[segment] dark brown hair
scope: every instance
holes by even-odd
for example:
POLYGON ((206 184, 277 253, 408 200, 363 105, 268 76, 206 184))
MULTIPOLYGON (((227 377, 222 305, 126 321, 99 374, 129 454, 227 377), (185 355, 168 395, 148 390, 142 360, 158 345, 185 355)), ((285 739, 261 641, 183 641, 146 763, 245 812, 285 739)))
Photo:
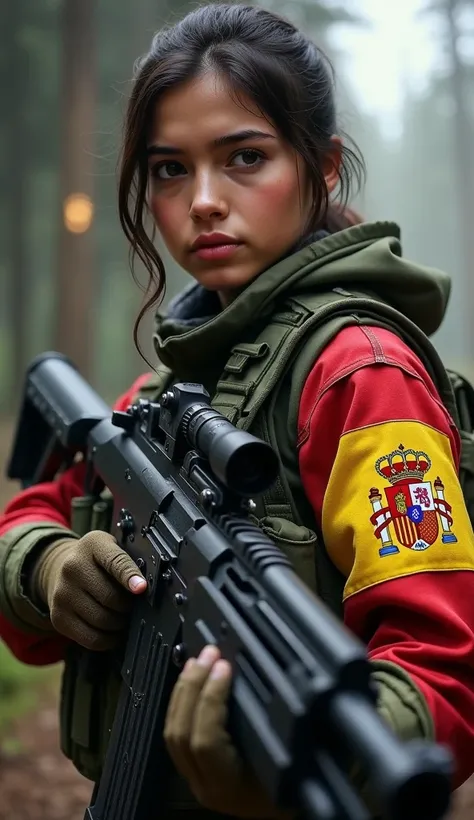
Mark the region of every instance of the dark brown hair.
POLYGON ((364 173, 364 163, 356 147, 351 147, 346 139, 343 145, 336 204, 331 207, 323 173, 323 162, 331 152, 331 136, 341 133, 336 120, 333 71, 324 53, 290 22, 261 7, 235 4, 212 4, 195 9, 174 26, 159 32, 153 38, 150 51, 136 63, 134 84, 127 110, 119 179, 119 213, 121 225, 130 244, 132 266, 137 255, 147 270, 146 301, 140 312, 134 327, 134 340, 137 345, 139 323, 147 310, 162 299, 165 287, 165 273, 163 263, 145 227, 148 168, 146 147, 148 131, 156 103, 164 92, 194 78, 204 71, 212 70, 225 77, 233 93, 251 98, 288 143, 292 145, 304 161, 312 188, 314 202, 308 230, 324 227, 333 232, 361 220, 345 207, 354 179, 360 186, 364 173))

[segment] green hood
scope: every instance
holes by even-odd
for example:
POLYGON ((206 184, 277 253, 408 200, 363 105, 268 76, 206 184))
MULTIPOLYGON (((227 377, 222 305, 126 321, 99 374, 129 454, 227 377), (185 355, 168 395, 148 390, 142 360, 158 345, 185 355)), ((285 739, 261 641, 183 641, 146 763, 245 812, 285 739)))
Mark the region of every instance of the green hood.
MULTIPOLYGON (((250 340, 255 334, 255 328, 263 326, 266 318, 288 297, 310 291, 330 291, 335 288, 345 288, 375 294, 403 313, 429 336, 439 328, 447 308, 451 284, 447 274, 403 259, 398 225, 393 223, 378 222, 362 224, 323 238, 284 258, 262 273, 225 309, 206 319, 189 315, 189 298, 187 322, 182 316, 158 314, 154 339, 156 352, 160 360, 172 369, 178 378, 206 382, 213 372, 218 374, 225 363, 234 344, 250 340)), ((203 288, 195 285, 189 294, 203 288)))

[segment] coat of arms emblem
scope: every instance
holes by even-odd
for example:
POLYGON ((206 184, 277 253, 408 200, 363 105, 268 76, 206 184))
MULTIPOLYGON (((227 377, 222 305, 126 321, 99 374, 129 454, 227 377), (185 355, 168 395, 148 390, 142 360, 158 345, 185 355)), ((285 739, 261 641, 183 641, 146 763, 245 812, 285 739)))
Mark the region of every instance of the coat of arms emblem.
POLYGON ((385 500, 377 487, 370 489, 369 498, 373 511, 370 520, 375 529, 374 534, 381 542, 379 553, 381 557, 401 552, 399 546, 416 551, 425 550, 435 543, 441 533, 442 543, 455 543, 457 539, 451 528, 453 523, 451 507, 444 497, 444 484, 439 476, 433 482, 424 480, 431 467, 431 461, 426 452, 406 449, 401 444, 398 449, 378 459, 375 465, 376 472, 391 485, 384 488, 385 500))

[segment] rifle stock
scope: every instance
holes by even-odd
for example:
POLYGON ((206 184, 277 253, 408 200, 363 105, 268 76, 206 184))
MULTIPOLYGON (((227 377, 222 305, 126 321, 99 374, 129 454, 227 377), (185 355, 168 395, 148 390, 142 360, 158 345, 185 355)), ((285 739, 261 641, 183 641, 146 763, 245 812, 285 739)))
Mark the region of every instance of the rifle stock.
POLYGON ((300 809, 313 820, 363 820, 372 814, 349 777, 355 761, 367 778, 371 795, 386 820, 414 820, 422 814, 424 820, 443 818, 450 802, 451 757, 444 748, 424 741, 401 743, 378 715, 370 667, 364 647, 299 580, 286 557, 250 518, 252 496, 267 489, 279 470, 276 456, 268 445, 239 430, 209 407, 209 396, 199 384, 177 384, 157 402, 142 401, 124 413, 113 413, 64 357, 49 353, 34 361, 27 374, 24 400, 8 474, 27 483, 51 479, 59 463, 69 464, 79 451, 89 464, 87 493, 98 494, 107 486, 114 498, 114 535, 148 580, 147 592, 135 601, 125 645, 121 691, 100 782, 84 820, 144 820, 166 792, 167 759, 161 734, 171 688, 187 656, 195 656, 206 643, 215 643, 233 667, 233 685, 230 702, 230 734, 276 804, 300 809))

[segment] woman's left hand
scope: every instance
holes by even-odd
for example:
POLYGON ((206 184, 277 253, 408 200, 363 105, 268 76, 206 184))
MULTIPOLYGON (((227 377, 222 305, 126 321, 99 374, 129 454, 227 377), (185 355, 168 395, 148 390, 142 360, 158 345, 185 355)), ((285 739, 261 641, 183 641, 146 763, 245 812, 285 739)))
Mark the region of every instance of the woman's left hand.
POLYGON ((227 704, 231 686, 231 665, 222 659, 216 646, 206 646, 197 659, 189 659, 179 677, 172 693, 165 723, 164 735, 169 753, 177 770, 187 781, 198 802, 207 809, 246 818, 275 818, 283 814, 270 801, 255 777, 244 764, 226 729, 228 710, 227 704))

